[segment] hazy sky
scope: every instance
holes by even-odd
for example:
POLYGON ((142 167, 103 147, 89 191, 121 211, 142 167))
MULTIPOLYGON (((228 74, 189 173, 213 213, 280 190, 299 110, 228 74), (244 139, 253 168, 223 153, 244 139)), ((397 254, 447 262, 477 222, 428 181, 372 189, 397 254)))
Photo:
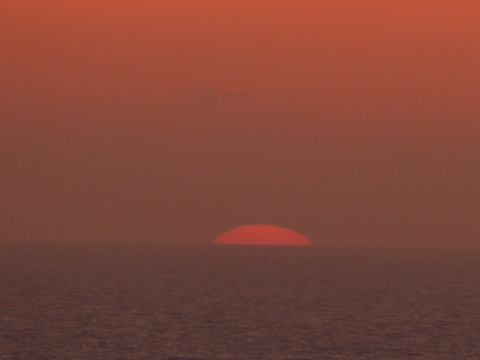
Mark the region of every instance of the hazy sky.
POLYGON ((136 0, 21 0, 0 2, 0 239, 113 240, 145 240, 163 242, 205 242, 231 227, 248 224, 269 223, 294 229, 320 245, 438 246, 479 247, 480 239, 480 2, 476 0, 136 0))

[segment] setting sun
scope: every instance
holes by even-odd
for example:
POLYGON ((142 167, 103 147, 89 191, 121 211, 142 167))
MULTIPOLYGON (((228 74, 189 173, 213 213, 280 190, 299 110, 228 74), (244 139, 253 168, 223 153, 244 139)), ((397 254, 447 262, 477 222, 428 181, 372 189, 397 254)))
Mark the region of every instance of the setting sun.
POLYGON ((240 245, 266 245, 289 246, 300 246, 311 245, 311 241, 304 236, 291 230, 271 225, 249 225, 235 228, 220 235, 214 239, 214 242, 219 244, 240 245))

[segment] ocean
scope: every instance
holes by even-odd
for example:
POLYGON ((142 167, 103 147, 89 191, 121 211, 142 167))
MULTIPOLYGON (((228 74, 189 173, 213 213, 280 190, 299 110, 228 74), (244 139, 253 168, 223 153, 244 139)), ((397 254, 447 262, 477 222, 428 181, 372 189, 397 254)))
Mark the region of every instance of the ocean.
POLYGON ((215 245, 175 245, 123 243, 2 242, 0 246, 0 360, 105 359, 222 360, 277 359, 281 360, 332 359, 480 359, 480 251, 459 250, 326 248, 318 246, 304 247, 272 247, 215 245))

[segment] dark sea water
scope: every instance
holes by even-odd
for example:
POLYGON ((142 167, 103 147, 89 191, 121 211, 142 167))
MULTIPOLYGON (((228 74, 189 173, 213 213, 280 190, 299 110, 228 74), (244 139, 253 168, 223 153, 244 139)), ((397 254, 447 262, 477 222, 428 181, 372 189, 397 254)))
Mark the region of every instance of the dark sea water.
POLYGON ((122 244, 0 243, 0 359, 185 359, 237 359, 480 359, 480 252, 451 250, 332 249, 317 247, 246 247, 213 245, 195 246, 174 246, 122 244))

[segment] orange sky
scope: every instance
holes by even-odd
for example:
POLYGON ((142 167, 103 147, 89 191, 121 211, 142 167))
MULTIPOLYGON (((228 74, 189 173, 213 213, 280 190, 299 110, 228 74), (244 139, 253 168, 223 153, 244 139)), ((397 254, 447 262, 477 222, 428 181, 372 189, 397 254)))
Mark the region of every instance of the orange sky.
POLYGON ((344 245, 477 246, 479 236, 480 150, 479 139, 480 91, 480 2, 474 0, 362 1, 249 0, 101 1, 24 0, 0 2, 1 86, 0 150, 2 154, 0 178, 1 214, 0 239, 52 238, 65 239, 174 239, 180 241, 201 241, 229 228, 248 223, 271 223, 296 229, 318 243, 344 245))

